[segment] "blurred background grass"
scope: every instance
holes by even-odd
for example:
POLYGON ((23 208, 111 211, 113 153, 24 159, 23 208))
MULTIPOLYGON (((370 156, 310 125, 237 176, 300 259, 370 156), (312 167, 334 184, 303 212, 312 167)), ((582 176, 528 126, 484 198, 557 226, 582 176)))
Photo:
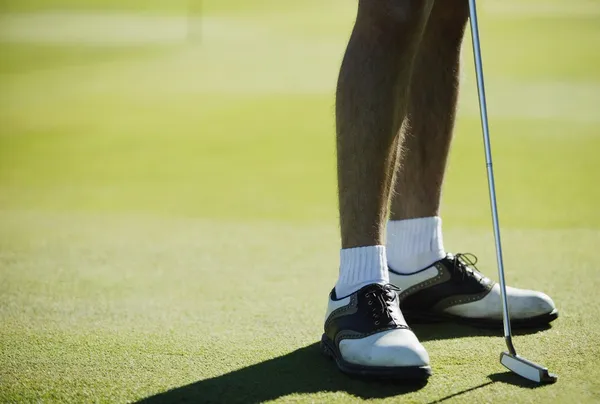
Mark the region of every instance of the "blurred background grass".
MULTIPOLYGON (((324 299, 337 274, 337 231, 333 98, 337 73, 357 5, 345 0, 290 2, 276 1, 206 0, 192 4, 184 1, 2 0, 0 4, 0 226, 2 383, 0 396, 7 400, 129 401, 188 383, 228 374, 314 342, 319 337, 324 299), (286 314, 273 319, 273 301, 286 314), (298 322, 290 330, 289 315, 298 322)), ((480 2, 482 39, 501 220, 504 230, 509 278, 520 286, 542 288, 558 301, 562 317, 552 331, 517 341, 536 359, 550 360, 570 388, 534 390, 493 386, 471 393, 470 399, 527 401, 593 397, 597 369, 580 358, 600 355, 591 342, 600 334, 592 324, 598 303, 595 246, 600 242, 599 183, 600 115, 600 5, 594 1, 488 1, 480 2)), ((463 50, 464 70, 459 115, 444 194, 443 211, 447 244, 479 253, 494 274, 487 187, 469 37, 463 50)), ((503 341, 484 337, 425 341, 439 376, 422 392, 402 398, 426 401, 479 385, 495 362, 503 341)), ((308 393, 307 401, 354 401, 345 384, 307 358, 303 364, 331 382, 330 386, 288 387, 287 393, 308 393)), ((267 401, 284 395, 262 393, 262 384, 227 395, 229 402, 251 393, 267 401)), ((208 399, 223 400, 221 383, 215 389, 206 392, 208 399)), ((273 375, 258 368, 255 377, 269 384, 273 375)), ((222 385, 241 382, 227 375, 222 385)))
MULTIPOLYGON (((272 2, 203 1, 200 21, 161 14, 169 10, 175 13, 185 10, 188 2, 107 2, 99 1, 5 2, 3 10, 39 10, 36 14, 6 14, 3 18, 0 71, 1 96, 0 207, 45 209, 159 212, 163 214, 224 218, 335 221, 336 211, 333 129, 333 87, 354 11, 354 5, 334 0, 325 6, 315 1, 299 4, 272 2), (128 9, 130 14, 92 14, 90 10, 128 9), (203 33, 193 41, 185 37, 192 24, 203 33), (153 10, 155 18, 139 16, 130 10, 153 10), (87 14, 75 15, 63 10, 83 9, 87 14)), ((600 219, 596 206, 598 195, 595 151, 598 147, 598 53, 591 51, 599 36, 595 17, 564 18, 559 11, 540 19, 524 5, 491 3, 482 5, 484 51, 503 225, 515 227, 598 226, 600 219)), ((485 226, 489 220, 474 82, 467 42, 461 109, 445 192, 444 213, 448 225, 485 226)), ((567 11, 583 13, 590 2, 577 2, 567 11)))

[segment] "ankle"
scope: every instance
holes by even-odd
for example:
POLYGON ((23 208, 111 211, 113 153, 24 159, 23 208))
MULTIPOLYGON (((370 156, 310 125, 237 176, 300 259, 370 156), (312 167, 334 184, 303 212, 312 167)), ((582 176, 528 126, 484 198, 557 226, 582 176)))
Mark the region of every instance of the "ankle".
POLYGON ((369 284, 385 284, 389 283, 389 276, 387 268, 386 247, 379 245, 377 246, 369 246, 344 249, 340 250, 340 262, 339 277, 335 288, 338 298, 346 296, 369 284))
POLYGON ((441 218, 435 216, 421 218, 393 221, 389 221, 387 227, 387 258, 390 269, 403 274, 410 274, 430 266, 435 262, 443 258, 446 254, 443 246, 442 227, 442 223, 441 218))

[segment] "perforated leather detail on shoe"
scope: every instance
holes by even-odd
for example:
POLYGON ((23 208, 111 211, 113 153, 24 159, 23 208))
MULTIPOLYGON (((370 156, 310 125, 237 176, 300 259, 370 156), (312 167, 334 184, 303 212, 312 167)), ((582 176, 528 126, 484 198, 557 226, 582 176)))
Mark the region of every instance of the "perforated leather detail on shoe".
POLYGON ((433 265, 438 271, 438 276, 412 286, 400 294, 400 302, 401 308, 409 310, 433 310, 440 311, 450 306, 479 300, 484 298, 492 289, 494 282, 479 272, 474 266, 475 260, 469 259, 471 255, 461 254, 447 256, 433 265))
POLYGON ((349 303, 333 311, 325 321, 325 335, 336 343, 345 338, 351 339, 362 338, 382 331, 401 328, 408 329, 399 307, 399 300, 397 296, 398 289, 391 285, 372 284, 365 287, 351 295, 349 303))

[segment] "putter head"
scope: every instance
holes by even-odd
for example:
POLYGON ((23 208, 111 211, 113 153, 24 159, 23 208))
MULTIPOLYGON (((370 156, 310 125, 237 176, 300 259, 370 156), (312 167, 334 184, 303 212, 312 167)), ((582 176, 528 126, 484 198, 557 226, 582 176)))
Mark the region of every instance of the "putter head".
POLYGON ((500 357, 500 363, 513 372, 529 380, 539 383, 555 383, 557 380, 557 375, 549 373, 548 369, 525 359, 517 355, 513 355, 507 352, 503 352, 500 357))

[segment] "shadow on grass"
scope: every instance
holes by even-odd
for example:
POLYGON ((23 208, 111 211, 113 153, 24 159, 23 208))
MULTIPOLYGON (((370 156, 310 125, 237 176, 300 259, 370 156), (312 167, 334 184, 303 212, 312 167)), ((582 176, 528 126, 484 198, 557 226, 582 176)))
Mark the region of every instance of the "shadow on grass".
POLYGON ((205 403, 257 403, 272 400, 295 393, 310 393, 343 391, 362 398, 383 398, 399 395, 418 390, 427 384, 423 383, 418 385, 410 384, 398 384, 398 382, 387 382, 365 381, 351 378, 339 372, 334 363, 321 355, 319 345, 315 343, 285 355, 220 376, 211 379, 203 380, 143 399, 138 403, 167 403, 182 402, 205 403))
MULTIPOLYGON (((345 392, 364 399, 390 397, 404 394, 418 390, 425 386, 426 382, 417 385, 392 382, 367 381, 348 377, 340 372, 332 361, 328 360, 321 355, 319 345, 315 343, 280 357, 269 360, 217 377, 200 381, 143 399, 138 402, 147 404, 184 402, 203 403, 239 402, 248 403, 257 403, 272 400, 292 394, 327 392, 345 392)), ((412 327, 421 341, 449 339, 473 336, 501 336, 502 332, 498 330, 483 329, 446 323, 436 324, 417 324, 412 327)), ((520 387, 536 388, 537 384, 531 383, 509 372, 490 375, 490 381, 449 395, 433 402, 441 402, 497 382, 509 383, 520 387)), ((518 330, 517 335, 537 332, 550 327, 518 330)))
POLYGON ((523 388, 533 389, 544 386, 542 384, 536 383, 521 377, 511 372, 507 371, 507 372, 492 374, 488 376, 489 381, 457 392, 452 393, 446 396, 431 402, 427 404, 441 403, 448 400, 456 398, 460 396, 479 389, 495 383, 504 383, 523 388))
POLYGON ((453 393, 429 403, 427 404, 437 404, 452 399, 495 383, 506 383, 518 387, 533 389, 543 386, 542 384, 539 384, 523 378, 511 372, 505 372, 501 373, 497 373, 487 376, 491 381, 453 393))
POLYGON ((470 392, 484 387, 494 383, 493 381, 488 381, 488 382, 457 392, 446 396, 434 401, 433 401, 428 404, 433 404, 440 403, 459 396, 470 392))
MULTIPOLYGON (((495 336, 502 337, 503 333, 502 329, 480 328, 465 325, 449 323, 435 323, 431 324, 411 324, 411 327, 421 342, 429 341, 450 339, 481 336, 495 336)), ((551 328, 550 324, 543 326, 517 329, 513 329, 513 335, 523 335, 534 334, 551 328)))
POLYGON ((496 373, 488 376, 492 382, 499 382, 509 384, 518 387, 533 389, 545 386, 545 384, 537 383, 521 377, 514 373, 507 371, 508 372, 496 373))

